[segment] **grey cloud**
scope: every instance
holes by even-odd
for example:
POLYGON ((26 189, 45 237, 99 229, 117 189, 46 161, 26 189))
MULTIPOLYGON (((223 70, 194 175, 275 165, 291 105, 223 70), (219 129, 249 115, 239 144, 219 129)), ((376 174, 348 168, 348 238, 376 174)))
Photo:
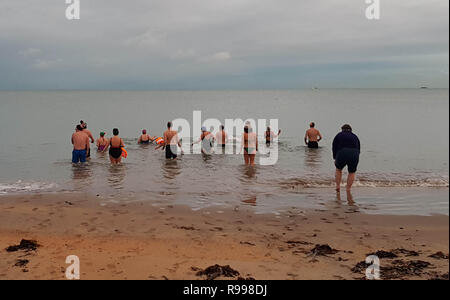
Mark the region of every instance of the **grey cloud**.
POLYGON ((65 2, 57 0, 3 0, 0 4, 0 70, 0 89, 21 88, 97 88, 101 89, 120 88, 187 88, 191 89, 214 88, 286 88, 318 86, 331 87, 385 87, 416 87, 424 84, 437 87, 448 87, 448 0, 397 0, 381 1, 381 21, 367 21, 364 16, 365 4, 364 0, 184 0, 81 0, 81 21, 69 21, 65 20, 65 2))

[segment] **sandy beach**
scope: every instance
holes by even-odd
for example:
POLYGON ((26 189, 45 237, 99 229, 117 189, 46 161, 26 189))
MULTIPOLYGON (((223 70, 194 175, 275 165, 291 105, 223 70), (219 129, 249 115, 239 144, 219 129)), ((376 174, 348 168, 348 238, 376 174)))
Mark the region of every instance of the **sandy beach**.
POLYGON ((279 279, 365 279, 364 261, 367 255, 380 251, 382 279, 448 279, 449 216, 395 216, 369 215, 359 212, 345 203, 339 203, 324 210, 288 210, 280 215, 255 215, 251 207, 237 206, 233 209, 212 208, 195 211, 187 207, 168 205, 155 206, 148 202, 139 201, 128 203, 102 203, 96 195, 71 193, 1 196, 0 205, 0 279, 65 279, 66 256, 77 255, 81 263, 81 279, 190 279, 208 279, 207 275, 200 275, 202 270, 214 265, 227 266, 238 272, 230 277, 220 276, 214 279, 254 279, 258 280, 279 279), (34 240, 40 245, 34 250, 5 251, 9 246, 18 245, 22 239, 34 240))

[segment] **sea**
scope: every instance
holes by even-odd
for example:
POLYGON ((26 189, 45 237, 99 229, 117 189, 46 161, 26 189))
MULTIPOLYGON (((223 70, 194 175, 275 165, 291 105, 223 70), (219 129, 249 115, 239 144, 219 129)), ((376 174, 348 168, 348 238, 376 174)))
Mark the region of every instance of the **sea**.
POLYGON ((210 207, 251 207, 257 213, 277 213, 294 208, 326 209, 341 204, 368 213, 408 215, 449 214, 449 89, 305 89, 298 90, 210 91, 0 91, 0 196, 33 193, 87 193, 97 196, 100 205, 110 202, 149 201, 154 205, 180 204, 189 206, 194 210, 210 207), (220 148, 211 155, 202 155, 188 144, 196 139, 202 122, 213 119, 225 124, 226 120, 255 120, 260 134, 271 119, 282 132, 274 145, 267 149, 260 135, 260 150, 255 167, 246 167, 240 151, 240 137, 244 128, 226 128, 231 138, 225 154, 220 148), (107 153, 96 153, 94 144, 90 161, 84 165, 72 165, 71 160, 71 136, 80 120, 85 120, 96 139, 102 130, 111 138, 113 128, 118 128, 129 156, 118 166, 111 166, 107 153), (334 137, 347 122, 361 141, 361 154, 356 181, 351 195, 336 195, 334 188, 334 168, 331 145, 334 137), (152 136, 162 136, 168 121, 184 120, 193 138, 185 140, 184 153, 175 161, 166 161, 163 150, 155 150, 155 145, 138 145, 137 140, 143 128, 152 136), (303 139, 310 122, 314 122, 323 136, 319 149, 308 149, 304 144, 303 139), (274 157, 270 164, 259 164, 262 160, 274 157))

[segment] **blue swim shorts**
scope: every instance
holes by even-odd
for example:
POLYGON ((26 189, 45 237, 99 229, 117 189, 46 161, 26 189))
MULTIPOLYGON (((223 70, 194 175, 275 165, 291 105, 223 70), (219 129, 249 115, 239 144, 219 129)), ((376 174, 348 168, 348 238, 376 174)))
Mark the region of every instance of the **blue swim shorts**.
POLYGON ((86 162, 86 158, 87 152, 86 150, 73 150, 72 155, 72 163, 76 163, 80 162, 82 163, 86 162))

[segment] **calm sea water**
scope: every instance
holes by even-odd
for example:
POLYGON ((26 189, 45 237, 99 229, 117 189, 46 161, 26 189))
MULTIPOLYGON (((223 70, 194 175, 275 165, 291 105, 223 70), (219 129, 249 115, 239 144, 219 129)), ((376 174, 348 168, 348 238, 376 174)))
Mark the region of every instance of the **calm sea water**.
POLYGON ((334 169, 331 153, 331 141, 343 123, 350 123, 360 138, 362 146, 361 161, 353 199, 367 210, 404 213, 448 213, 449 133, 449 89, 373 90, 359 89, 354 90, 224 91, 162 91, 128 92, 104 91, 0 92, 0 194, 8 194, 22 192, 85 191, 97 194, 102 200, 123 201, 140 198, 159 203, 182 203, 197 208, 218 204, 251 204, 263 211, 270 211, 277 207, 309 205, 324 205, 336 198, 332 192, 334 169), (146 128, 151 135, 162 135, 168 120, 184 118, 192 124, 193 110, 202 110, 202 119, 278 119, 282 134, 279 141, 279 160, 274 166, 258 166, 253 169, 245 168, 240 155, 185 155, 176 163, 166 162, 162 151, 155 151, 153 146, 138 146, 136 142, 142 128, 146 128), (83 167, 72 167, 70 138, 75 126, 81 119, 87 121, 95 137, 101 131, 112 132, 112 128, 117 127, 125 141, 129 156, 122 166, 110 167, 108 157, 94 152, 91 162, 83 167), (313 152, 303 146, 304 133, 310 121, 315 121, 324 138, 319 149, 313 152))

